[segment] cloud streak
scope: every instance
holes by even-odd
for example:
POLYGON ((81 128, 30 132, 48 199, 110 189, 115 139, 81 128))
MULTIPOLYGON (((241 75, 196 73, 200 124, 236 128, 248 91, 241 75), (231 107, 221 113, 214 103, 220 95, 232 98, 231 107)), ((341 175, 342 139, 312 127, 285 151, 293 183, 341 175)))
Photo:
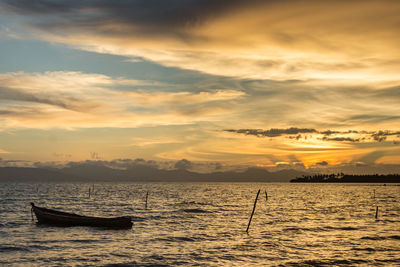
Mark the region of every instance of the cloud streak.
POLYGON ((187 124, 203 120, 212 120, 230 112, 228 106, 224 107, 224 103, 231 103, 245 96, 244 92, 233 90, 219 90, 200 91, 195 93, 187 91, 173 92, 159 91, 163 85, 152 82, 109 77, 105 75, 76 72, 61 72, 29 73, 17 72, 0 74, 0 119, 4 128, 44 128, 117 127, 133 127, 149 125, 187 124), (150 83, 157 91, 148 92, 137 90, 141 86, 148 86, 150 83))
MULTIPOLYGON (((315 129, 309 128, 302 128, 290 127, 292 128, 282 129, 273 128, 269 130, 255 129, 227 129, 223 131, 228 132, 255 136, 258 137, 270 137, 272 138, 276 137, 287 136, 291 139, 299 140, 304 139, 315 137, 322 141, 339 142, 348 142, 352 143, 363 142, 369 142, 373 141, 380 142, 387 140, 387 137, 392 136, 400 137, 400 131, 382 130, 377 131, 353 130, 344 131, 336 130, 327 130, 319 131, 315 129)), ((395 144, 398 140, 391 140, 395 144)))
POLYGON ((241 129, 237 130, 231 129, 224 130, 224 131, 238 133, 249 135, 254 135, 258 137, 276 137, 284 135, 296 135, 302 133, 314 133, 318 132, 314 129, 300 128, 290 127, 292 128, 284 129, 279 129, 273 128, 269 130, 251 129, 241 129))

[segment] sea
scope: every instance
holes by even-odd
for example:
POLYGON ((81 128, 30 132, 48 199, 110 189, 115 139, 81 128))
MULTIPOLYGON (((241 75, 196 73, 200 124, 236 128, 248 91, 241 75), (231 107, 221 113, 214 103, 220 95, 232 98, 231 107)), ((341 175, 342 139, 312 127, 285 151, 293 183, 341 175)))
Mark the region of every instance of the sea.
POLYGON ((400 186, 396 184, 315 184, 269 183, 46 183, 4 183, 0 184, 0 266, 400 266, 400 186), (37 225, 31 213, 30 201, 36 205, 85 215, 106 217, 119 216, 131 216, 134 223, 132 229, 119 230, 85 227, 60 227, 37 225), (260 191, 250 226, 246 233, 258 190, 260 191))

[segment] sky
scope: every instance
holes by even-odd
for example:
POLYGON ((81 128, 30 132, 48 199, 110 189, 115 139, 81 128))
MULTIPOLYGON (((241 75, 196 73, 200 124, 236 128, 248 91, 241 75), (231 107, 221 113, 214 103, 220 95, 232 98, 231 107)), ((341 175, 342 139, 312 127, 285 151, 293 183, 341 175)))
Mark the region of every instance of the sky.
POLYGON ((0 0, 0 165, 29 165, 35 163, 58 163, 90 160, 143 159, 155 162, 190 162, 193 169, 212 171, 216 169, 255 166, 276 170, 286 168, 308 170, 362 172, 400 172, 400 0, 349 0, 345 1, 293 0, 268 1, 206 0, 64 0, 0 0))

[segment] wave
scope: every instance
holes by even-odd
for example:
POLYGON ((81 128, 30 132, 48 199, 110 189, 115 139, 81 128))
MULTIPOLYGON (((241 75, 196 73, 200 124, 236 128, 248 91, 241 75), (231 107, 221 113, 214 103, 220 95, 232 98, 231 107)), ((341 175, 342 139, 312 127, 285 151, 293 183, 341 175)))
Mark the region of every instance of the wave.
POLYGON ((342 227, 326 226, 322 227, 309 227, 311 228, 303 227, 289 227, 285 228, 282 230, 283 232, 288 231, 296 231, 294 232, 301 231, 321 232, 322 232, 334 230, 349 231, 355 231, 361 229, 360 227, 350 227, 346 226, 342 227))
POLYGON ((30 249, 26 247, 10 246, 0 246, 0 252, 27 252, 31 251, 30 249))
POLYGON ((341 227, 327 226, 322 228, 325 228, 323 229, 333 230, 337 230, 352 231, 362 229, 359 227, 353 227, 347 226, 341 227))
POLYGON ((190 209, 183 209, 184 212, 193 213, 211 213, 213 212, 197 208, 194 208, 190 209))
POLYGON ((392 240, 390 239, 395 240, 400 240, 400 236, 398 235, 392 235, 390 236, 366 236, 361 238, 361 239, 368 240, 392 240))
POLYGON ((373 252, 377 250, 375 249, 370 247, 366 247, 364 248, 352 248, 352 250, 359 251, 366 251, 373 252))
POLYGON ((283 266, 349 266, 359 264, 366 264, 371 263, 373 262, 369 261, 358 259, 333 259, 329 260, 307 260, 299 262, 288 262, 283 266))
POLYGON ((192 242, 203 241, 204 239, 205 238, 197 237, 193 237, 175 236, 176 237, 172 236, 173 237, 157 238, 152 240, 154 241, 171 242, 192 242))
POLYGON ((68 242, 75 243, 98 243, 102 241, 103 240, 89 239, 71 239, 73 240, 68 240, 68 242))
POLYGON ((135 222, 139 222, 144 221, 147 219, 143 217, 133 216, 131 216, 131 220, 135 222))
POLYGON ((210 203, 203 202, 193 201, 182 201, 182 202, 175 204, 171 204, 174 205, 193 205, 208 206, 214 206, 214 204, 210 203))

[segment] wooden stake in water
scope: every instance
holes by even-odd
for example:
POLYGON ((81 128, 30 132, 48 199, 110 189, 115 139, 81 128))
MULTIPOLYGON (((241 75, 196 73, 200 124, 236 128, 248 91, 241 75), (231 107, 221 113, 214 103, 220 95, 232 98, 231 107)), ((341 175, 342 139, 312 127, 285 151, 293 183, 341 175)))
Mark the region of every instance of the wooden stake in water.
POLYGON ((147 208, 148 200, 148 196, 149 192, 147 190, 146 194, 145 207, 146 210, 147 208))
POLYGON ((246 231, 247 234, 251 223, 252 217, 253 217, 256 206, 256 205, 260 191, 260 188, 257 193, 257 196, 256 196, 253 208, 249 221, 246 231))
POLYGON ((268 195, 266 190, 265 192, 266 202, 268 199, 268 195))
POLYGON ((89 187, 88 196, 90 199, 91 195, 91 188, 89 187))
POLYGON ((378 205, 376 208, 376 212, 375 219, 378 219, 378 205))

